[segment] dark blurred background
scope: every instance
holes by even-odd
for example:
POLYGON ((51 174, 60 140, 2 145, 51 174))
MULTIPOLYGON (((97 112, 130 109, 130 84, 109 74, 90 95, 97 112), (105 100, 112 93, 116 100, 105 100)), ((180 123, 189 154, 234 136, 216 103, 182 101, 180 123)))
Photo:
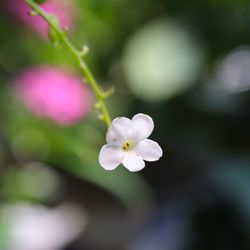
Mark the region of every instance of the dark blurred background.
POLYGON ((77 63, 69 52, 63 48, 56 49, 48 42, 46 25, 38 16, 32 17, 27 15, 28 9, 21 0, 3 0, 0 4, 0 210, 0 250, 243 250, 250 249, 250 130, 250 2, 241 0, 207 0, 201 1, 167 0, 108 0, 49 0, 40 6, 47 11, 56 15, 62 27, 68 27, 70 36, 77 46, 87 45, 91 49, 85 59, 103 88, 115 87, 115 94, 108 99, 108 106, 113 118, 117 116, 131 117, 140 112, 148 114, 154 119, 155 129, 151 137, 161 145, 164 155, 158 162, 148 163, 143 171, 132 174, 121 166, 113 172, 103 170, 98 163, 98 153, 105 140, 106 127, 96 117, 93 98, 87 86, 81 84, 81 76, 77 63))

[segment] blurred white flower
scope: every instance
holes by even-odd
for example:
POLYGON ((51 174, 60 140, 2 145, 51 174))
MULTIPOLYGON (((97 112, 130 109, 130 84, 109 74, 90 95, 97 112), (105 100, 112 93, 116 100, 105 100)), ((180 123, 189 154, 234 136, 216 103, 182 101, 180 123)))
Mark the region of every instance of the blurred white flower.
POLYGON ((122 65, 128 85, 133 94, 142 99, 148 101, 160 101, 171 98, 187 90, 196 84, 201 71, 205 56, 202 45, 190 31, 179 21, 160 19, 150 22, 135 32, 135 33, 127 42, 122 60, 122 65))
POLYGON ((85 212, 77 206, 69 204, 65 204, 53 209, 49 209, 45 207, 37 205, 29 205, 21 204, 14 206, 6 206, 1 214, 8 226, 9 238, 7 245, 7 250, 59 250, 72 241, 85 229, 87 222, 87 218, 85 212))
POLYGON ((154 125, 152 118, 150 116, 143 114, 137 114, 131 120, 125 117, 119 117, 113 120, 112 123, 107 132, 106 137, 107 144, 102 147, 99 156, 99 161, 102 167, 107 170, 113 170, 121 163, 129 170, 133 172, 141 170, 146 166, 144 161, 155 161, 159 159, 162 155, 162 150, 158 143, 151 140, 147 139, 153 131, 154 125))
POLYGON ((215 68, 213 75, 207 81, 207 88, 216 92, 227 94, 235 94, 244 92, 250 90, 250 69, 249 71, 250 65, 250 47, 240 47, 235 49, 228 54, 218 62, 215 68))

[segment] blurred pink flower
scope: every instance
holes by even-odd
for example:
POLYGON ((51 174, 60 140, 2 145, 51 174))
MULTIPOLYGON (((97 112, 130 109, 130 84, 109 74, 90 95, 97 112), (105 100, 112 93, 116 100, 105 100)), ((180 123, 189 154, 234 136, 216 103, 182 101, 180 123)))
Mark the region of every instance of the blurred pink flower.
POLYGON ((44 118, 48 118, 62 125, 68 125, 77 122, 91 110, 93 103, 93 98, 88 86, 82 84, 81 79, 80 79, 68 72, 64 70, 47 66, 43 66, 39 67, 31 68, 18 75, 14 81, 14 94, 31 112, 37 116, 44 118))
MULTIPOLYGON (((28 13, 30 9, 27 5, 23 0, 6 0, 7 9, 9 13, 15 16, 25 24, 25 25, 29 26, 38 32, 43 38, 47 38, 47 30, 48 26, 46 22, 39 16, 30 16, 28 13)), ((51 14, 53 14, 58 18, 60 25, 62 29, 66 27, 70 28, 73 26, 75 14, 75 7, 72 0, 48 0, 40 5, 42 9, 51 14)))

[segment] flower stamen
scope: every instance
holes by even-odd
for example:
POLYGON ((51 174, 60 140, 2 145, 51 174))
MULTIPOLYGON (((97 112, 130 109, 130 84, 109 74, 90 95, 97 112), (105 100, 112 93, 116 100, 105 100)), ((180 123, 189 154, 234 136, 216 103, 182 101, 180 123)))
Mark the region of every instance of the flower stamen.
POLYGON ((121 147, 123 147, 121 148, 125 151, 131 150, 133 147, 133 143, 132 142, 127 140, 127 141, 124 142, 121 147))

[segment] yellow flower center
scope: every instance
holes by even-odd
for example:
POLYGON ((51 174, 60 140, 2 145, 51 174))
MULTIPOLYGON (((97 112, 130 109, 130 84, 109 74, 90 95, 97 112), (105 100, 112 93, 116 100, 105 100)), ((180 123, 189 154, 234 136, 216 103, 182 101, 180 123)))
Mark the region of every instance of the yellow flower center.
POLYGON ((121 146, 124 151, 126 151, 131 150, 134 146, 134 142, 130 140, 127 140, 123 142, 122 146, 121 146))

